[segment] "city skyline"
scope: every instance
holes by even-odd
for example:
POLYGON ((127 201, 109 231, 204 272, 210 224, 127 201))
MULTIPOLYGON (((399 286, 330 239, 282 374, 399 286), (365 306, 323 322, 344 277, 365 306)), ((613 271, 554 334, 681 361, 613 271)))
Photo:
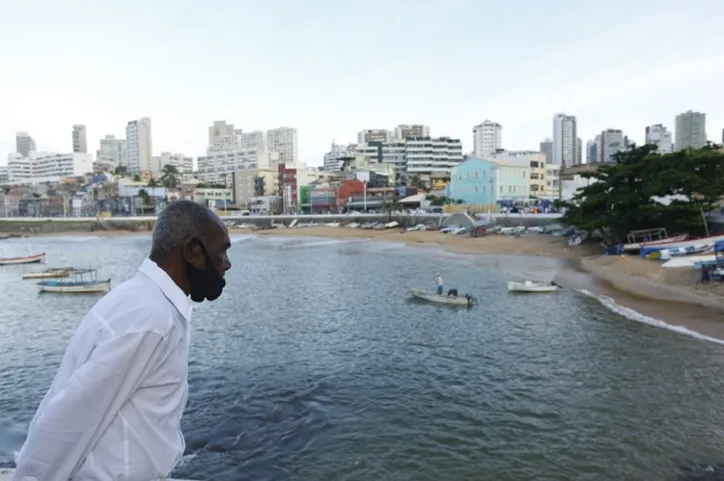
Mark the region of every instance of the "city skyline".
POLYGON ((724 42, 715 20, 724 16, 724 4, 711 0, 699 0, 684 10, 644 0, 633 5, 614 0, 592 20, 586 5, 562 0, 540 4, 522 0, 499 7, 471 1, 426 2, 423 8, 408 8, 420 2, 372 3, 364 10, 322 1, 236 4, 222 1, 193 5, 183 10, 165 8, 162 1, 149 11, 146 3, 130 0, 119 10, 83 0, 67 6, 44 1, 43 16, 34 15, 38 5, 12 4, 6 13, 8 18, 34 18, 32 32, 20 22, 8 22, 1 35, 0 52, 7 65, 23 65, 0 80, 0 100, 4 106, 0 126, 0 166, 15 149, 15 132, 29 132, 41 151, 72 152, 72 125, 86 125, 88 150, 95 153, 106 134, 123 138, 128 121, 148 116, 153 122, 153 156, 167 150, 197 157, 205 154, 208 127, 215 120, 225 120, 246 131, 271 129, 284 125, 298 129, 300 161, 319 166, 331 143, 354 143, 358 131, 415 122, 432 126, 432 135, 460 138, 467 153, 473 149, 472 128, 487 118, 503 125, 502 144, 505 149, 536 150, 541 140, 552 136, 551 119, 556 112, 576 116, 578 132, 584 143, 608 128, 619 129, 639 144, 644 140, 644 127, 661 123, 674 132, 676 115, 691 110, 707 113, 707 138, 719 142, 723 125, 724 42), (139 17, 155 27, 128 37, 127 25, 139 17), (350 15, 369 28, 354 34, 342 20, 350 15), (243 62, 219 63, 231 51, 240 51, 243 62), (568 35, 559 35, 550 18, 568 25, 568 35), (446 59, 445 69, 428 69, 433 58, 446 59), (241 29, 232 27, 241 16, 252 19, 241 29), (376 4, 383 7, 390 22, 380 21, 376 4), (494 49, 480 40, 488 36, 497 38, 494 49), (89 60, 86 67, 76 59, 79 50, 89 60), (499 18, 479 29, 480 18, 499 18))

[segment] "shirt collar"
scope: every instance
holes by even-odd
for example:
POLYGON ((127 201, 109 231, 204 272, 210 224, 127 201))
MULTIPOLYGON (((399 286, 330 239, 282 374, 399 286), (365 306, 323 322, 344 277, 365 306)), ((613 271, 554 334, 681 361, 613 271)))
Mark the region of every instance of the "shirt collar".
POLYGON ((155 284, 159 287, 166 297, 178 310, 188 323, 189 322, 193 311, 193 306, 190 300, 165 271, 158 267, 158 265, 150 259, 146 258, 138 269, 138 271, 146 276, 155 284))

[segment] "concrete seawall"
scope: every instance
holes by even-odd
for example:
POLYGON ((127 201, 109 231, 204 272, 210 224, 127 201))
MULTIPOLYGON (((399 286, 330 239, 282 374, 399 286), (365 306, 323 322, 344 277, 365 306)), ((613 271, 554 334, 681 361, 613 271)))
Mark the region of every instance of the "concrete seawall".
MULTIPOLYGON (((150 232, 153 228, 156 218, 151 216, 144 217, 116 217, 99 220, 94 217, 35 218, 31 217, 0 218, 0 233, 33 234, 47 234, 71 232, 90 232, 114 230, 136 232, 150 232)), ((447 218, 450 214, 400 215, 365 214, 349 215, 335 215, 317 215, 241 216, 222 216, 223 220, 263 227, 273 224, 288 224, 296 218, 300 223, 313 222, 339 222, 343 223, 360 222, 388 222, 390 218, 405 226, 410 226, 422 223, 438 223, 447 218)), ((560 214, 534 214, 521 216, 517 215, 492 214, 493 221, 496 225, 507 226, 540 226, 555 222, 560 218, 560 214)))
MULTIPOLYGON (((0 481, 11 481, 15 470, 13 469, 4 469, 0 468, 0 481)), ((177 479, 167 478, 166 481, 190 481, 188 480, 181 480, 177 479)))

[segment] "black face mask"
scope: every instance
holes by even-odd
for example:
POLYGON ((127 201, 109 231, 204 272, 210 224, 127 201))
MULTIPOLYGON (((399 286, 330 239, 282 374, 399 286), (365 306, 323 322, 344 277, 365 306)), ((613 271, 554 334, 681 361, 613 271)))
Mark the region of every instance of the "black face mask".
POLYGON ((205 265, 203 269, 199 269, 187 262, 186 270, 190 286, 190 296, 192 301, 199 303, 205 300, 214 301, 221 295, 226 283, 225 279, 216 270, 212 262, 204 245, 199 241, 202 250, 204 255, 205 265))

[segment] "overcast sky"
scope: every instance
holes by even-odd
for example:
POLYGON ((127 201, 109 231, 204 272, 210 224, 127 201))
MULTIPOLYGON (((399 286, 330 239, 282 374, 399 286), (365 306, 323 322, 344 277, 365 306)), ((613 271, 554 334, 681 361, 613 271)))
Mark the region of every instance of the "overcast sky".
POLYGON ((167 150, 196 156, 205 153, 209 124, 224 119, 247 131, 288 125, 298 129, 301 160, 317 165, 331 142, 355 142, 357 130, 409 123, 430 124, 433 136, 461 137, 465 150, 472 150, 472 126, 487 118, 502 123, 505 149, 537 149, 539 141, 552 135, 552 118, 556 111, 576 115, 583 143, 605 128, 619 128, 641 143, 646 124, 663 123, 673 130, 675 114, 691 109, 706 112, 709 139, 720 141, 724 124, 724 0, 659 1, 527 0, 368 0, 360 3, 335 0, 263 0, 151 1, 28 0, 5 2, 0 20, 0 164, 14 148, 15 131, 27 131, 35 138, 39 150, 70 152, 72 123, 87 125, 89 150, 94 152, 105 133, 123 137, 127 121, 149 115, 152 119, 154 155, 167 150))

